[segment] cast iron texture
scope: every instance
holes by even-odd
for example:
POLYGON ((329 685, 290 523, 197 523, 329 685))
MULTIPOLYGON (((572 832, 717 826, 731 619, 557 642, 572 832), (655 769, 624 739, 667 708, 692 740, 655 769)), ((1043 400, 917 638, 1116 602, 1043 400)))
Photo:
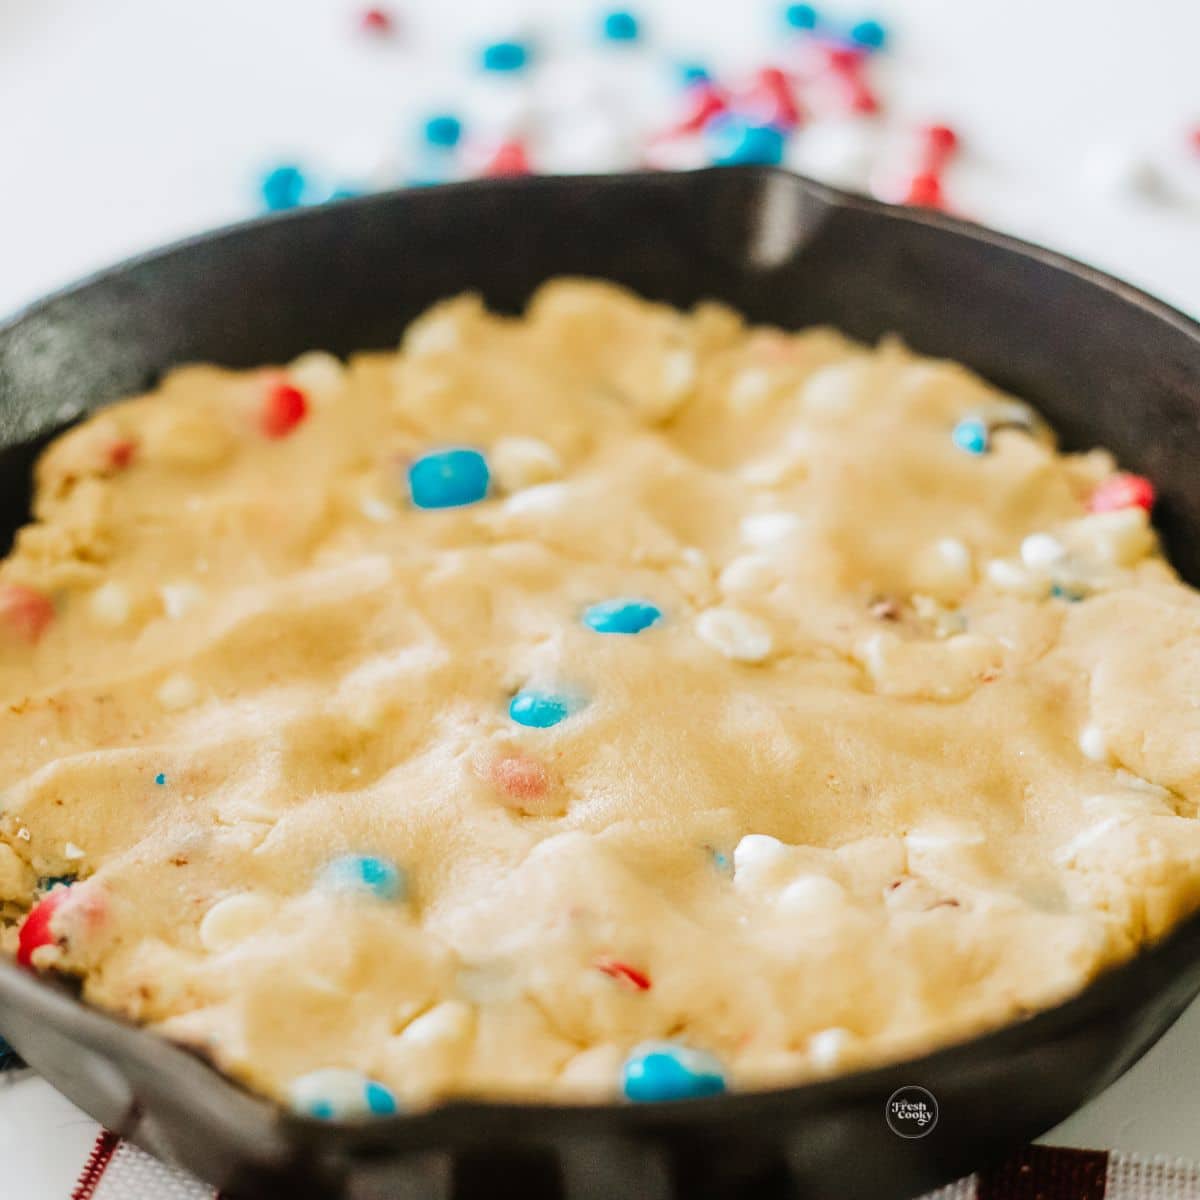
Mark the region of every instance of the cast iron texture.
MULTIPOLYGON (((0 329, 0 543, 27 517, 31 457, 49 436, 82 412, 145 388, 175 363, 208 360, 239 367, 283 361, 311 347, 344 352, 395 344, 405 324, 433 301, 472 288, 503 310, 518 310, 540 281, 564 272, 605 277, 680 306, 708 296, 728 302, 753 319, 796 327, 824 321, 865 339, 896 331, 919 351, 955 358, 1041 407, 1071 446, 1105 445, 1160 488, 1159 522, 1175 562, 1192 583, 1200 582, 1200 491, 1192 466, 1200 457, 1200 327, 1145 295, 1077 264, 949 218, 887 207, 767 168, 681 174, 493 181, 386 194, 276 217, 204 237, 118 267, 31 308, 0 329)), ((460 1103, 359 1127, 292 1118, 239 1088, 191 1054, 80 1004, 65 986, 0 963, 0 1031, 52 1084, 107 1125, 235 1195, 410 1200, 524 1199, 754 1200, 899 1200, 963 1174, 1055 1124, 1118 1076, 1160 1036, 1200 988, 1200 918, 1194 918, 1149 953, 1106 975, 1071 1002, 1001 1030, 910 1063, 798 1088, 662 1105, 571 1108, 460 1103), (902 1141, 884 1123, 885 1100, 905 1083, 925 1086, 940 1101, 941 1121, 923 1140, 902 1141)))

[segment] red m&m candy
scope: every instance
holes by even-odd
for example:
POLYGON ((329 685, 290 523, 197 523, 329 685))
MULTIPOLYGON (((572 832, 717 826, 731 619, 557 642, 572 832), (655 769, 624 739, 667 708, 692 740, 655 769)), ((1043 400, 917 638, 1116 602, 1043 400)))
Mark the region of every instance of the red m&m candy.
POLYGON ((260 425, 263 433, 268 437, 277 439, 287 436, 304 420, 308 412, 308 402, 305 393, 285 381, 280 380, 270 384, 265 392, 260 413, 260 425))
POLYGON ((70 887, 65 886, 54 889, 32 908, 19 930, 17 961, 21 965, 31 968, 33 952, 44 946, 56 944, 57 939, 51 928, 53 918, 70 893, 70 887))
POLYGON ((1148 511, 1152 510, 1156 499, 1155 488, 1149 480, 1136 474, 1119 473, 1101 483, 1092 494, 1088 506, 1091 512, 1100 513, 1135 507, 1140 507, 1148 511))
POLYGON ((910 180, 902 201, 904 204, 940 210, 946 206, 941 181, 935 173, 923 172, 913 176, 910 180))
POLYGON ((37 642, 53 619, 55 614, 53 602, 45 595, 35 589, 16 583, 0 584, 0 622, 21 640, 32 645, 37 642))

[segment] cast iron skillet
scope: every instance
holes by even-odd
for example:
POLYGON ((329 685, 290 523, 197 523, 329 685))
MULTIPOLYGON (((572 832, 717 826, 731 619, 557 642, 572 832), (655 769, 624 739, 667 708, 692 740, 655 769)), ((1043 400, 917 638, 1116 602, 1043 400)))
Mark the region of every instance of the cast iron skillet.
MULTIPOLYGON (((118 267, 33 307, 0 329, 0 541, 26 518, 31 457, 49 436, 84 411, 145 388, 174 363, 205 359, 238 367, 283 361, 313 346, 339 352, 394 345, 404 325, 432 301, 471 288, 502 309, 517 310, 541 280, 564 272, 604 276, 676 305, 715 296, 757 320, 794 327, 827 321, 868 340, 895 330, 919 351, 956 358, 1043 408, 1070 446, 1106 445, 1160 488, 1159 525, 1184 576, 1200 584, 1200 326, 1132 289, 1072 262, 945 217, 881 206, 774 170, 749 168, 684 174, 501 181, 386 194, 261 221, 203 237, 118 267)), ((106 1125, 237 1196, 467 1199, 473 1197, 714 1200, 729 1197, 883 1200, 910 1196, 971 1169, 1046 1130, 1116 1078, 1166 1030, 1200 988, 1199 917, 1057 1008, 916 1061, 797 1088, 661 1105, 569 1108, 460 1102, 363 1126, 329 1125, 290 1117, 232 1083, 190 1053, 80 1004, 66 986, 0 963, 0 1030, 44 1077, 106 1125), (921 1140, 901 1140, 884 1123, 887 1097, 908 1083, 931 1089, 941 1106, 937 1127, 921 1140)))

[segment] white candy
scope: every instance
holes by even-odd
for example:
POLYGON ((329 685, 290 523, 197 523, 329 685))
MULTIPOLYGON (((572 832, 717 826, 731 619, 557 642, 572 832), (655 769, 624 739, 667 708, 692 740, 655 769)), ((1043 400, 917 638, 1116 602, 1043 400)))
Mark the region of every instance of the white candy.
POLYGON ((761 883, 767 877, 784 869, 791 858, 791 848, 770 835, 750 834, 744 836, 735 847, 733 857, 735 882, 741 886, 761 883))
POLYGON ((1081 731, 1079 737, 1079 746, 1082 753, 1090 760, 1103 763, 1109 761, 1109 753, 1105 737, 1099 726, 1093 723, 1085 726, 1081 731))
POLYGON ((846 899, 845 889, 835 880, 827 876, 814 874, 800 876, 786 886, 778 898, 778 906, 785 912, 797 914, 810 914, 843 904, 846 899))
POLYGON ((765 547, 776 545, 798 532, 801 527, 800 519, 794 514, 786 512, 769 512, 750 515, 744 518, 739 526, 742 540, 754 546, 765 547))
POLYGON ((570 495, 568 485, 561 483, 547 483, 524 489, 513 494, 504 501, 504 510, 514 514, 535 513, 551 513, 561 511, 565 506, 570 495))
POLYGON ((1061 561, 1066 556, 1066 549, 1058 539, 1047 533, 1034 533, 1023 539, 1020 549, 1020 556, 1024 566, 1033 571, 1047 571, 1061 561))
POLYGON ((447 1001, 436 1005, 410 1022, 397 1037, 404 1042, 410 1044, 430 1045, 460 1042, 471 1034, 474 1024, 474 1012, 468 1005, 455 1001, 447 1001))
POLYGON ((86 852, 73 842, 67 842, 64 847, 63 854, 65 859, 73 861, 80 860, 86 857, 86 852))
POLYGON ((334 394, 340 390, 345 381, 345 369, 341 361, 331 354, 321 351, 311 351, 297 357, 287 368, 287 376, 294 385, 310 395, 322 398, 334 394))
POLYGON ((1120 567, 1132 566, 1153 551, 1155 544, 1155 535, 1150 527, 1148 513, 1138 505, 1134 507, 1090 515, 1072 522, 1066 531, 1071 540, 1104 564, 1120 567))
POLYGON ((185 582, 162 585, 159 590, 166 615, 172 619, 180 619, 196 609, 205 600, 205 592, 197 584, 185 582))
POLYGON ((127 589, 121 584, 115 581, 109 581, 98 588, 92 593, 89 604, 90 612, 96 621, 111 628, 117 628, 126 624, 132 614, 132 603, 127 589))
POLYGON ((502 491, 511 493, 554 480, 562 475, 563 465, 556 451, 544 441, 533 437, 512 436, 499 439, 490 449, 488 459, 492 473, 502 491))
POLYGON ((729 659, 748 664, 761 663, 772 653, 773 637, 769 626, 756 616, 732 607, 708 609, 697 617, 694 625, 697 636, 729 659))
POLYGON ((761 554, 745 554, 737 557, 730 561, 721 572, 717 583, 724 593, 739 592, 762 592, 773 586, 778 580, 778 574, 769 558, 761 554))
POLYGON ((208 950, 219 952, 230 948, 254 933, 270 918, 274 911, 274 903, 264 896, 244 892, 224 897, 209 908, 199 925, 198 935, 202 945, 208 950))
POLYGON ((168 711, 178 711, 190 707, 196 703, 199 697, 198 689, 194 681, 186 675, 177 673, 167 678, 158 689, 157 698, 161 706, 168 711))
POLYGON ((986 576, 988 581, 1000 591, 1025 598, 1037 598, 1046 594, 1049 586, 1048 582, 1044 577, 1031 573, 1024 566, 1007 559, 992 559, 986 565, 986 576))

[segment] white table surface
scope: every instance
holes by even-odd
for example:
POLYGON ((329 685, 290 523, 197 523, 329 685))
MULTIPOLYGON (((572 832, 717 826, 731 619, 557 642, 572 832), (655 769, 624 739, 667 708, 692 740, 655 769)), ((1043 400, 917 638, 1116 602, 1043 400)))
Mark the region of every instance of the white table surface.
MULTIPOLYGON (((395 46, 367 46, 353 34, 353 0, 0 0, 0 314, 120 256, 253 212, 253 184, 260 165, 279 155, 321 156, 352 139, 391 137, 412 114, 454 104, 464 78, 455 65, 478 40, 505 34, 522 19, 549 27, 560 44, 583 35, 599 6, 577 0, 397 0, 408 30, 395 46)), ((1200 121, 1200 2, 1191 0, 880 0, 861 9, 851 0, 825 6, 847 16, 879 14, 896 32, 884 90, 898 121, 945 117, 964 134, 970 152, 949 178, 950 193, 963 209, 997 226, 1096 263, 1200 316, 1200 156, 1189 162, 1183 140, 1186 127, 1200 121), (1169 171, 1178 200, 1166 203, 1104 195, 1084 183, 1088 151, 1108 140, 1144 146, 1169 171)), ((1050 1142, 1200 1158, 1200 1007, 1194 1006, 1158 1046, 1110 1090, 1048 1136, 1050 1142)), ((38 1079, 0 1086, 0 1195, 29 1200, 65 1200, 95 1134, 92 1122, 38 1079)), ((776 0, 643 0, 638 5, 665 49, 722 66, 755 61, 768 42, 776 0)))

